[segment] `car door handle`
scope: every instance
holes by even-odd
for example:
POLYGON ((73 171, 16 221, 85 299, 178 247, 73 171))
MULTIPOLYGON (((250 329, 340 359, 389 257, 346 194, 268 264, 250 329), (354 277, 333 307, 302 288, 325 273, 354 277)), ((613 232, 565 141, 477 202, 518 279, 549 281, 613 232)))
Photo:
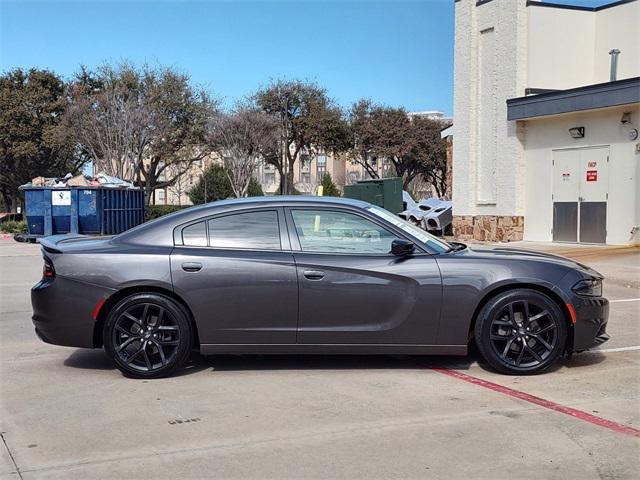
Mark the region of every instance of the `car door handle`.
POLYGON ((187 272, 196 272, 201 270, 202 268, 202 264, 197 262, 184 262, 186 263, 182 263, 182 269, 187 272))
POLYGON ((307 279, 312 280, 320 280, 324 278, 325 274, 324 272, 315 270, 306 270, 302 273, 307 279))

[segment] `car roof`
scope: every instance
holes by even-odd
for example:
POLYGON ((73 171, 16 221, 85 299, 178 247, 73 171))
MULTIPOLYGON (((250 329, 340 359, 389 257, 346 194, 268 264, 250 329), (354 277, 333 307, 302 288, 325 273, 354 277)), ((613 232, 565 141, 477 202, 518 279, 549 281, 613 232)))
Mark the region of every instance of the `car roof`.
POLYGON ((341 197, 331 197, 304 195, 278 195, 274 196, 250 197, 221 200, 196 206, 195 208, 201 209, 214 208, 229 205, 252 203, 276 204, 291 204, 308 203, 329 204, 348 205, 363 208, 371 205, 369 203, 359 200, 341 197))
POLYGON ((234 210, 238 207, 246 206, 257 207, 265 206, 284 207, 293 205, 318 206, 338 205, 359 208, 365 208, 373 205, 366 202, 354 199, 337 197, 325 197, 301 195, 292 195, 288 196, 251 197, 221 200, 195 206, 166 215, 142 224, 115 237, 112 241, 141 244, 173 246, 173 229, 177 226, 210 214, 221 213, 234 210))

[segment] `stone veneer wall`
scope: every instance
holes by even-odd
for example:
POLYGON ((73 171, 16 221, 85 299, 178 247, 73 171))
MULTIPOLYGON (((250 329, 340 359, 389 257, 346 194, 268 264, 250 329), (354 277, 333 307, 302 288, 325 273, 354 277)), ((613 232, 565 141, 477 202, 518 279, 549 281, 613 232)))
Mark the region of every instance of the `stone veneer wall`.
POLYGON ((449 135, 446 139, 446 180, 447 190, 446 194, 443 199, 447 200, 451 200, 453 191, 453 135, 449 135))
POLYGON ((458 215, 454 215, 453 222, 453 234, 457 239, 464 240, 468 240, 472 239, 481 241, 502 242, 518 241, 523 239, 524 227, 524 216, 504 216, 482 215, 472 216, 458 215))

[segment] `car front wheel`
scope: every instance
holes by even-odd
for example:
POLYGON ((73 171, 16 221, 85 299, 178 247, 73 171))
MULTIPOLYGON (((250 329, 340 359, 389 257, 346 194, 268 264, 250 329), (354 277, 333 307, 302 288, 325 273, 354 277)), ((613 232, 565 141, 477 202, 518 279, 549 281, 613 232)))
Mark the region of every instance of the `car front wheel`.
POLYGON ((509 374, 533 374, 542 372, 551 366, 564 351, 567 337, 567 325, 564 315, 555 301, 538 291, 526 289, 517 289, 499 294, 493 298, 483 307, 478 316, 475 327, 476 342, 483 357, 497 371, 509 374))
POLYGON ((193 340, 190 322, 184 309, 169 297, 154 293, 140 293, 124 298, 110 311, 105 324, 103 336, 106 351, 113 359, 117 367, 127 376, 139 378, 155 378, 169 375, 184 365, 190 353, 193 340))

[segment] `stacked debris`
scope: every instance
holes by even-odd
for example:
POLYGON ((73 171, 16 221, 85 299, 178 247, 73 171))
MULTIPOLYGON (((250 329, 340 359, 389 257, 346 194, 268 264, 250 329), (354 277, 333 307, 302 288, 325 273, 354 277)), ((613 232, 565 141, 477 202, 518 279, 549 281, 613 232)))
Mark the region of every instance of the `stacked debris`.
POLYGON ((399 216, 421 227, 426 230, 437 231, 444 231, 445 228, 452 223, 452 202, 433 198, 423 199, 416 203, 407 192, 403 192, 403 199, 405 210, 399 214, 399 216))
POLYGON ((108 176, 105 172, 101 172, 94 176, 90 176, 82 174, 74 176, 70 173, 62 177, 47 177, 39 176, 34 178, 28 183, 21 186, 20 188, 47 187, 52 188, 87 187, 127 188, 135 188, 132 183, 113 176, 108 176))

